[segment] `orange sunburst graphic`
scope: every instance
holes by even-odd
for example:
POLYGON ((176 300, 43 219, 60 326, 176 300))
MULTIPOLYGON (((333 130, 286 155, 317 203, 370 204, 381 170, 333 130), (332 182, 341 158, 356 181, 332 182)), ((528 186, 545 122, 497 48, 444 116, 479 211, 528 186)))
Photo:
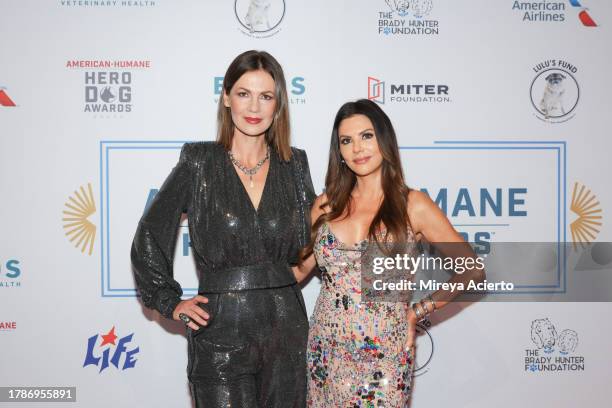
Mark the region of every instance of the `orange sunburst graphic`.
POLYGON ((94 214, 96 210, 91 183, 87 183, 88 191, 82 185, 79 190, 75 191, 73 196, 70 196, 65 204, 66 209, 63 212, 64 216, 62 220, 64 223, 65 234, 70 238, 70 242, 74 242, 76 248, 80 247, 83 254, 88 249, 88 255, 92 254, 96 231, 96 226, 87 219, 90 215, 94 214))
POLYGON ((575 221, 570 224, 570 228, 571 232, 574 249, 577 247, 577 241, 582 246, 591 242, 595 239, 600 230, 602 218, 600 204, 595 195, 583 185, 579 186, 578 181, 574 185, 570 210, 575 213, 578 217, 575 221))

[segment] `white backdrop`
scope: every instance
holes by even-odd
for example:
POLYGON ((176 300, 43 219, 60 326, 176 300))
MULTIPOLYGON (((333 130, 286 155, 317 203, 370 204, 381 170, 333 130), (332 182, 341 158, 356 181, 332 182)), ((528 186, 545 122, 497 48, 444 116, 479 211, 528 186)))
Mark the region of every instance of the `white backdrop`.
MULTIPOLYGON (((270 6, 254 23, 253 34, 246 26, 249 1, 90 1, 32 0, 0 3, 0 195, 1 199, 0 270, 0 386, 77 386, 77 406, 189 406, 184 329, 139 306, 130 269, 129 246, 143 207, 174 165, 183 141, 213 140, 220 79, 233 57, 250 48, 270 51, 284 67, 290 93, 293 145, 306 149, 316 190, 322 190, 333 118, 342 102, 371 96, 392 119, 399 138, 407 179, 412 187, 424 188, 435 198, 446 193, 447 214, 457 229, 472 239, 490 241, 570 241, 572 228, 584 225, 585 209, 571 203, 575 187, 596 196, 596 229, 587 240, 604 243, 612 238, 606 217, 611 204, 609 142, 612 85, 609 80, 612 4, 604 0, 525 2, 507 0, 460 2, 446 0, 260 1, 270 6), (503 194, 501 214, 479 211, 481 189, 503 194), (565 93, 545 92, 546 78, 561 78, 565 93), (476 211, 453 211, 459 198, 467 193, 476 211), (90 355, 100 358, 97 364, 85 364, 90 337, 97 336, 90 355), (119 356, 118 365, 104 366, 104 352, 119 356), (512 190, 521 201, 513 214, 508 201, 512 190), (116 341, 100 346, 113 327, 116 341)), ((612 357, 610 303, 480 303, 469 306, 454 304, 438 314, 418 339, 418 365, 412 406, 513 407, 523 405, 571 407, 579 402, 592 407, 604 406, 612 357), (541 350, 531 337, 532 321, 547 318, 559 334, 568 328, 578 334, 578 345, 566 355, 562 349, 541 350), (567 366, 553 364, 561 357, 574 357, 567 366)), ((174 273, 189 295, 198 287, 184 232, 179 233, 174 273)), ((547 298, 553 290, 563 289, 566 283, 554 276, 545 282, 521 282, 526 288, 547 298)), ((588 274, 610 269, 610 261, 596 263, 590 257, 567 265, 588 274)), ((319 288, 317 278, 303 290, 311 313, 319 288)))

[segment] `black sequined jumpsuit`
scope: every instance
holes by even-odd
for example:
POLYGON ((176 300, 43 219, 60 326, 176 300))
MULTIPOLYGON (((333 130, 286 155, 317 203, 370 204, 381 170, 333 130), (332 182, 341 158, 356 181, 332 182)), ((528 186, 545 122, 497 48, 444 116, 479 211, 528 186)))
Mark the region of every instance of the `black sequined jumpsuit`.
POLYGON ((306 364, 305 351, 308 332, 308 323, 302 295, 290 268, 297 260, 298 251, 309 239, 309 213, 314 194, 305 153, 295 148, 290 162, 282 161, 275 151, 271 151, 269 169, 259 207, 255 209, 224 148, 213 142, 188 143, 182 149, 180 159, 140 221, 131 251, 136 283, 144 304, 170 318, 183 293, 179 283, 173 279, 173 257, 181 214, 187 213, 192 250, 199 276, 199 293, 209 298, 209 303, 201 306, 210 313, 209 325, 197 331, 188 330, 188 376, 196 407, 304 407, 306 394, 306 364))

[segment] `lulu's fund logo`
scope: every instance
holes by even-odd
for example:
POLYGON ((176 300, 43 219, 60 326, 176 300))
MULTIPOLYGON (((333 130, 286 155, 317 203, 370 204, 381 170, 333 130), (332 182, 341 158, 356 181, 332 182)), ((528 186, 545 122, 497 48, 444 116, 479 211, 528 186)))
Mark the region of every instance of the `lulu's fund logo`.
POLYGON ((87 251, 88 255, 92 255, 96 232, 96 226, 87 218, 96 212, 96 208, 91 183, 87 183, 87 190, 82 186, 71 195, 66 202, 62 220, 65 234, 77 249, 80 247, 82 254, 87 251))
POLYGON ((570 210, 578 217, 570 225, 570 229, 572 237, 573 246, 576 250, 578 244, 583 247, 596 239, 602 225, 602 210, 599 202, 594 194, 588 189, 584 185, 580 185, 576 182, 573 189, 570 210))
POLYGON ((107 334, 95 334, 88 339, 86 355, 84 360, 83 367, 91 365, 99 367, 99 373, 109 367, 109 363, 119 369, 123 370, 134 367, 137 361, 134 356, 139 352, 139 346, 129 349, 125 346, 132 341, 134 332, 124 337, 120 338, 115 334, 115 327, 113 326, 107 334), (99 346, 95 346, 99 336, 101 339, 99 346), (101 356, 98 354, 102 352, 101 356))
POLYGON ((570 329, 564 329, 559 333, 551 321, 547 318, 539 319, 533 320, 531 326, 531 339, 536 348, 528 349, 525 350, 524 364, 524 371, 534 372, 557 371, 584 371, 585 367, 584 356, 574 355, 579 343, 578 333, 570 329))
POLYGON ((285 15, 286 4, 284 0, 235 0, 234 7, 234 11, 242 32, 247 35, 256 38, 264 38, 272 36, 280 31, 279 27, 285 15))

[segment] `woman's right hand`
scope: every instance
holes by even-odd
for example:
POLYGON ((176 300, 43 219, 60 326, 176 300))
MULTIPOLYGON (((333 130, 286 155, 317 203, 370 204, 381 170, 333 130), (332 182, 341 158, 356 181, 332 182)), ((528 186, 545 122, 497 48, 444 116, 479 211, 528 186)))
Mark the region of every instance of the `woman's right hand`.
POLYGON ((174 320, 183 321, 178 317, 181 313, 190 317, 191 321, 186 325, 194 330, 198 330, 202 326, 207 326, 207 321, 210 317, 208 313, 199 306, 198 303, 208 303, 208 298, 200 295, 193 296, 193 298, 181 301, 176 307, 172 315, 174 320))

